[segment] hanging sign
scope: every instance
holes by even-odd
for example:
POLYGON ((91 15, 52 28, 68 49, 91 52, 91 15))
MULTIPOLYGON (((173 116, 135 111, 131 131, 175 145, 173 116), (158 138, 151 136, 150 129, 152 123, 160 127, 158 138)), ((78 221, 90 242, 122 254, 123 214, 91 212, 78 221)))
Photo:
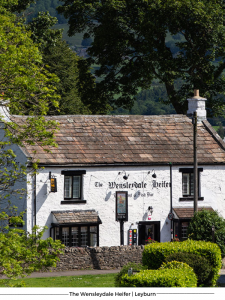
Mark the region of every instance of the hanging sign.
POLYGON ((52 178, 50 179, 51 187, 51 192, 57 192, 57 185, 56 178, 52 178))
POLYGON ((128 193, 125 191, 121 191, 116 192, 116 221, 128 221, 128 193))

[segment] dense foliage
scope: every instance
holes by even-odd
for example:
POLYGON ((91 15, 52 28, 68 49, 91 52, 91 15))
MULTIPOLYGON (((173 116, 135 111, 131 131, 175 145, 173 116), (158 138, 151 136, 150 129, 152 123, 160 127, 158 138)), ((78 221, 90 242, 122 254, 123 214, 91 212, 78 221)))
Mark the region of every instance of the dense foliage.
POLYGON ((126 273, 121 279, 121 286, 126 287, 197 287, 197 279, 195 274, 192 268, 186 264, 177 262, 173 265, 169 264, 164 266, 162 269, 156 270, 148 270, 142 271, 136 274, 129 276, 126 273))
POLYGON ((63 4, 57 10, 68 19, 70 36, 78 32, 86 32, 84 38, 93 37, 93 41, 87 52, 90 56, 87 60, 88 65, 95 64, 101 67, 95 71, 95 76, 102 78, 94 88, 95 93, 99 95, 105 94, 101 101, 101 105, 107 103, 112 106, 126 108, 131 108, 134 97, 140 89, 147 89, 155 79, 164 84, 169 101, 173 106, 177 113, 187 113, 187 103, 186 98, 193 95, 193 88, 199 88, 201 96, 207 97, 208 114, 216 115, 224 112, 225 79, 223 73, 225 66, 224 9, 222 0, 209 0, 193 1, 181 0, 177 1, 171 0, 167 1, 155 0, 150 1, 140 0, 103 1, 93 0, 62 0, 63 4), (167 39, 169 35, 176 38, 175 42, 169 43, 167 39))
POLYGON ((223 258, 225 255, 225 220, 215 211, 202 210, 194 214, 194 216, 191 221, 188 228, 188 233, 191 239, 195 240, 212 241, 213 237, 212 238, 213 231, 212 233, 212 228, 214 225, 215 231, 215 243, 220 247, 223 258))
POLYGON ((67 44, 62 39, 62 30, 52 29, 52 26, 56 24, 57 20, 56 18, 51 16, 48 12, 44 13, 42 12, 27 25, 27 29, 31 31, 31 37, 34 43, 37 44, 42 55, 43 62, 48 71, 57 75, 59 81, 55 86, 60 97, 58 110, 51 107, 49 114, 59 115, 69 114, 67 115, 80 114, 91 114, 87 101, 85 106, 81 100, 80 94, 83 94, 83 87, 79 89, 80 84, 79 81, 79 75, 80 71, 78 67, 78 62, 83 59, 78 57, 75 52, 71 50, 67 44))
POLYGON ((122 286, 121 283, 122 277, 126 274, 128 274, 128 270, 131 269, 138 272, 146 269, 147 268, 143 266, 143 265, 131 262, 123 266, 119 273, 116 274, 115 279, 115 285, 116 287, 120 287, 122 286))
POLYGON ((19 0, 22 2, 28 2, 32 4, 27 8, 26 14, 27 20, 29 23, 33 18, 37 17, 39 12, 49 12, 51 16, 56 17, 57 17, 58 21, 58 23, 62 24, 67 22, 63 15, 58 14, 57 10, 55 9, 61 4, 60 0, 36 0, 31 1, 27 0, 19 0))
POLYGON ((212 268, 212 275, 211 279, 210 286, 215 286, 217 280, 219 276, 219 271, 221 267, 221 253, 220 249, 216 244, 208 242, 202 241, 187 240, 183 242, 169 242, 152 244, 150 245, 146 245, 143 251, 142 261, 143 265, 147 266, 148 269, 158 269, 162 264, 162 263, 166 261, 166 257, 174 253, 182 252, 187 253, 192 253, 206 258, 209 262, 212 268))
MULTIPOLYGON (((22 222, 22 212, 18 212, 16 207, 12 206, 10 201, 14 198, 14 200, 21 201, 13 196, 19 194, 18 198, 26 191, 21 188, 20 180, 26 185, 28 171, 35 173, 37 168, 37 164, 30 162, 30 166, 29 171, 27 165, 29 162, 23 162, 17 158, 13 150, 19 145, 26 143, 31 145, 38 142, 42 146, 48 145, 55 146, 54 138, 54 132, 57 126, 55 122, 45 120, 44 116, 49 113, 50 109, 58 107, 58 102, 59 96, 56 92, 55 83, 58 82, 58 78, 43 68, 43 63, 41 54, 38 48, 33 42, 27 29, 12 12, 16 10, 22 9, 23 5, 22 1, 14 0, 0 0, 0 95, 1 113, 5 110, 5 118, 1 114, 0 170, 0 273, 12 278, 16 278, 46 267, 54 266, 58 259, 58 255, 62 246, 60 242, 55 242, 51 239, 41 240, 44 229, 39 229, 34 227, 32 233, 28 233, 22 229, 12 228, 22 222), (8 114, 6 106, 8 107, 11 113, 21 115, 31 115, 18 124, 12 116, 8 114)), ((31 1, 23 1, 25 5, 31 1)))
POLYGON ((118 108, 111 113, 113 114, 121 114, 142 115, 158 115, 175 114, 175 110, 173 108, 171 104, 164 104, 167 99, 166 90, 162 84, 156 84, 158 85, 154 85, 148 90, 144 90, 138 93, 135 97, 134 105, 133 106, 130 110, 121 108, 118 108))
MULTIPOLYGON (((52 238, 42 239, 42 236, 46 228, 39 229, 38 227, 34 227, 32 233, 28 233, 21 229, 15 228, 11 228, 7 226, 5 228, 6 232, 0 230, 0 268, 1 266, 0 274, 5 275, 9 278, 16 279, 20 276, 24 277, 30 274, 35 271, 41 270, 43 271, 51 267, 56 267, 56 263, 59 259, 59 255, 64 247, 60 241, 53 241, 52 238)), ((0 220, 2 221, 4 215, 0 214, 0 220)), ((5 214, 4 218, 7 216, 5 214)), ((14 219, 15 222, 15 216, 14 219)))
POLYGON ((170 262, 174 261, 181 262, 188 264, 194 271, 197 277, 197 285, 199 286, 203 286, 208 287, 210 283, 211 279, 211 275, 212 269, 209 262, 206 258, 192 253, 188 253, 178 252, 179 253, 174 253, 165 258, 165 262, 170 262))

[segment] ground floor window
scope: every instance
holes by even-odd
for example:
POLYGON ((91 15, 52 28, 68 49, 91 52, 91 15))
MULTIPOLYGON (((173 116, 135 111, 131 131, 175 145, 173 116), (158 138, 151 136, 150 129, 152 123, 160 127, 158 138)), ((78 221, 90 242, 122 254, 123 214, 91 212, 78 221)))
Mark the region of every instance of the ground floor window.
POLYGON ((175 220, 174 223, 174 238, 178 238, 182 241, 187 239, 188 237, 188 228, 191 218, 190 220, 180 219, 179 220, 175 220))
POLYGON ((98 224, 86 225, 79 225, 73 224, 75 225, 59 225, 51 228, 51 236, 56 240, 61 240, 61 241, 65 246, 72 247, 83 247, 87 246, 94 247, 99 246, 99 228, 98 224))

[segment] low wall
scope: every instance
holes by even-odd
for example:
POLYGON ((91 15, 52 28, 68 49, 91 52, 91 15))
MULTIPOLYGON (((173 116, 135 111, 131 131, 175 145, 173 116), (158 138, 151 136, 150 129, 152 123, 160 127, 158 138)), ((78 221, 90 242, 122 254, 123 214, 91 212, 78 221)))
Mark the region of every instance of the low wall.
POLYGON ((64 249, 64 254, 60 255, 60 260, 57 264, 57 267, 51 269, 58 271, 80 269, 100 269, 104 270, 115 269, 119 269, 129 262, 141 263, 142 257, 143 246, 113 246, 111 247, 93 247, 81 248, 73 247, 64 249))

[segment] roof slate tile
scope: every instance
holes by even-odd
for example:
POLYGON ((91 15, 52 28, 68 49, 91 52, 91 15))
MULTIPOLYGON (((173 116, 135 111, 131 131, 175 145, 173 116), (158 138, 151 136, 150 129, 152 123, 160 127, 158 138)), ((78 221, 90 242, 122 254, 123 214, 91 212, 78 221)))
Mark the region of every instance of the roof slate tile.
MULTIPOLYGON (((23 145, 26 151, 34 160, 39 158, 40 164, 75 164, 73 165, 85 164, 163 164, 171 162, 174 164, 188 164, 193 163, 193 128, 191 119, 183 115, 149 116, 99 116, 95 115, 85 116, 74 115, 76 116, 52 116, 46 117, 46 119, 58 121, 59 130, 55 135, 56 141, 59 147, 41 147, 37 144, 33 146, 27 145, 23 145), (49 155, 44 148, 53 151, 49 155)), ((198 160, 199 164, 204 163, 208 164, 225 163, 225 144, 207 121, 198 124, 198 160)), ((14 120, 19 123, 24 123, 27 117, 14 116, 14 120)))

